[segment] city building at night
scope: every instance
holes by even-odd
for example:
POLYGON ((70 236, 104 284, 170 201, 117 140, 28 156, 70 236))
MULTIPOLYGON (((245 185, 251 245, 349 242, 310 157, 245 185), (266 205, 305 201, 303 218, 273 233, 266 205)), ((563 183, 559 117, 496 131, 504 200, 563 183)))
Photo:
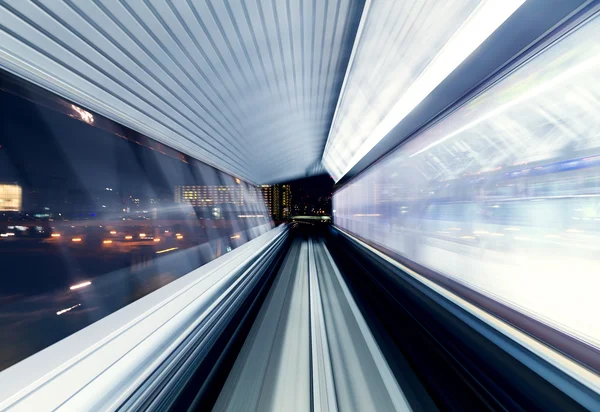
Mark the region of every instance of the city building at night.
POLYGON ((291 187, 289 184, 281 185, 281 217, 286 218, 290 216, 292 211, 291 208, 292 198, 291 187))
POLYGON ((185 185, 177 185, 175 189, 174 199, 176 203, 188 203, 195 207, 208 207, 216 205, 229 204, 240 205, 244 205, 244 195, 242 185, 236 185, 220 186, 212 185, 207 186, 185 185))
POLYGON ((4 211, 17 212, 22 209, 22 190, 21 186, 13 184, 0 184, 0 211, 4 211))
POLYGON ((274 210, 273 199, 274 198, 273 193, 273 186, 271 185, 261 185, 260 187, 260 191, 262 195, 263 200, 268 211, 269 211, 269 215, 273 215, 274 210))
POLYGON ((283 219, 289 217, 291 214, 291 202, 292 196, 290 184, 277 184, 275 185, 261 185, 260 188, 265 205, 269 211, 269 214, 275 219, 283 219))

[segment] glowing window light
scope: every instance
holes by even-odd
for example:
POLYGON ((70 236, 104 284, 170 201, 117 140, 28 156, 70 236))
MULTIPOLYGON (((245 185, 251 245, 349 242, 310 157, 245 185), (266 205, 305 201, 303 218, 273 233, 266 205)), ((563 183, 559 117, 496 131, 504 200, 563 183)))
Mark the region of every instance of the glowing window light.
POLYGON ((61 237, 61 234, 56 233, 52 233, 54 234, 51 234, 51 237, 57 238, 61 237))
POLYGON ((105 240, 104 239, 103 244, 111 244, 114 242, 111 240, 105 240))
POLYGON ((130 235, 126 235, 125 238, 126 240, 130 240, 134 237, 130 235))
POLYGON ((116 235, 117 233, 117 231, 113 230, 111 230, 110 233, 112 235, 116 235))
POLYGON ((17 185, 5 184, 0 184, 0 211, 17 212, 21 210, 22 206, 22 190, 21 186, 17 185))
POLYGON ((80 238, 72 238, 72 242, 73 242, 77 243, 82 241, 82 239, 80 238))
MULTIPOLYGON (((363 15, 358 37, 353 50, 352 55, 322 160, 324 165, 337 182, 398 124, 525 2, 525 0, 483 0, 466 18, 459 7, 447 2, 449 8, 432 20, 427 17, 421 22, 423 26, 448 24, 456 19, 464 19, 462 24, 439 49, 430 50, 434 55, 425 68, 419 72, 419 65, 423 61, 415 61, 402 68, 405 73, 415 73, 416 78, 412 79, 403 78, 404 81, 411 80, 399 89, 395 83, 382 84, 373 82, 375 90, 365 92, 363 84, 370 71, 381 68, 385 61, 386 54, 400 48, 408 55, 421 52, 423 45, 417 42, 408 44, 390 41, 390 46, 384 44, 383 51, 372 56, 369 49, 381 49, 379 31, 369 31, 370 27, 381 25, 381 19, 386 18, 386 13, 381 13, 382 8, 406 8, 405 2, 392 2, 372 3, 363 15), (387 97, 386 103, 380 107, 373 103, 371 108, 370 97, 378 95, 387 97), (361 118, 361 124, 354 126, 352 119, 361 118), (361 57, 354 61, 355 54, 361 57), (346 93, 352 96, 345 100, 346 93)), ((398 68, 391 65, 382 75, 389 75, 398 68)), ((414 10, 409 11, 415 24, 418 14, 411 15, 414 10)), ((442 35, 449 35, 441 26, 442 35)), ((426 33, 431 36, 432 29, 426 33)), ((437 41, 445 39, 437 37, 437 41)))
POLYGON ((87 281, 85 282, 84 282, 74 285, 69 288, 71 290, 75 290, 83 288, 88 286, 91 285, 92 282, 91 281, 87 281))
POLYGON ((159 238, 155 238, 154 237, 153 242, 160 242, 161 239, 159 238))
POLYGON ((140 233, 139 236, 141 238, 145 238, 146 236, 146 234, 144 233, 140 233))

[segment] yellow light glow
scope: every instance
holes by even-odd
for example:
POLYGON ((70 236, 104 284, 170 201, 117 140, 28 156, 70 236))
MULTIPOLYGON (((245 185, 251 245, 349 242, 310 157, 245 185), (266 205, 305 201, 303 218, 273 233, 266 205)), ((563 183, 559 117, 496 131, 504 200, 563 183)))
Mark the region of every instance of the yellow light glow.
POLYGON ((110 232, 111 235, 116 235, 117 233, 117 231, 113 230, 111 231, 110 232))
POLYGON ((72 238, 72 242, 80 242, 83 240, 80 238, 72 238))
POLYGON ((51 237, 57 238, 62 236, 61 235, 57 233, 53 233, 55 234, 51 234, 51 237))
POLYGON ((126 241, 127 240, 131 240, 133 237, 130 235, 126 235, 128 236, 125 236, 126 241))
POLYGON ((238 239, 242 236, 238 234, 236 235, 231 236, 231 239, 238 239))
POLYGON ((171 248, 170 248, 162 250, 156 252, 156 254, 160 254, 175 250, 179 249, 177 247, 173 247, 171 248))
POLYGON ((146 237, 146 234, 145 233, 141 233, 140 232, 139 237, 142 238, 146 237))
POLYGON ((105 240, 104 239, 103 244, 111 244, 114 242, 111 240, 105 240))
POLYGON ((179 235, 175 237, 179 240, 183 239, 183 236, 181 235, 179 235))
POLYGON ((153 241, 156 242, 160 242, 160 238, 154 238, 153 241))

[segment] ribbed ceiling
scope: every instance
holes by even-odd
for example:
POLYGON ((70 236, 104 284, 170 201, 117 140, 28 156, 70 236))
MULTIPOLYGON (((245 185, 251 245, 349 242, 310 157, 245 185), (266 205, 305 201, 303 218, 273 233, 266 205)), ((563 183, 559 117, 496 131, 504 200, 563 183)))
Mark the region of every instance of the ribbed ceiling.
POLYGON ((257 183, 283 181, 317 172, 333 115, 364 2, 356 0, 87 0, 42 1, 8 0, 0 3, 0 67, 31 81, 79 104, 219 168, 257 183))

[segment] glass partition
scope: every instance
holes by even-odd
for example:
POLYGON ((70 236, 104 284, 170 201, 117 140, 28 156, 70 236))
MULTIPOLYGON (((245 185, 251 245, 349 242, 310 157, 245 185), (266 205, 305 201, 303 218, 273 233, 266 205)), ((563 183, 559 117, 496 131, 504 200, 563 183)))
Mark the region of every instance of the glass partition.
POLYGON ((270 229, 272 224, 259 189, 253 185, 231 176, 77 106, 20 81, 5 73, 0 73, 1 124, 0 151, 0 270, 2 274, 0 293, 0 370, 9 366, 228 252, 270 229))
POLYGON ((335 192, 333 199, 334 221, 337 226, 479 291, 551 326, 600 347, 600 301, 597 294, 600 289, 600 116, 600 18, 596 17, 550 46, 470 101, 410 140, 335 192))

